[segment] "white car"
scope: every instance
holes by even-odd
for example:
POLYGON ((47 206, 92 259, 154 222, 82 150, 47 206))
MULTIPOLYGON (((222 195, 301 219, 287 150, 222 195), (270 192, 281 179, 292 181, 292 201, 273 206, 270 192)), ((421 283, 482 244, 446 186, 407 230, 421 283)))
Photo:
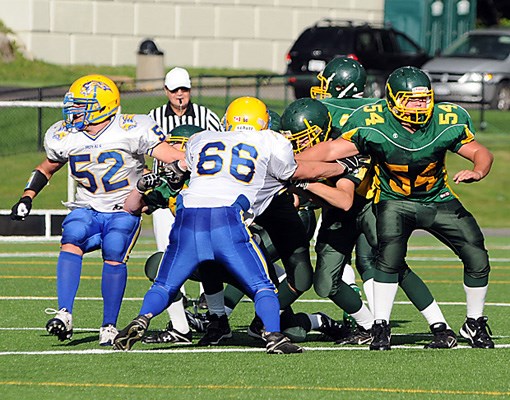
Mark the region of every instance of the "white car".
POLYGON ((459 103, 479 103, 484 102, 494 109, 506 110, 510 109, 510 29, 498 29, 493 28, 469 31, 455 41, 437 57, 424 64, 422 68, 430 76, 435 94, 436 101, 449 101, 459 103))

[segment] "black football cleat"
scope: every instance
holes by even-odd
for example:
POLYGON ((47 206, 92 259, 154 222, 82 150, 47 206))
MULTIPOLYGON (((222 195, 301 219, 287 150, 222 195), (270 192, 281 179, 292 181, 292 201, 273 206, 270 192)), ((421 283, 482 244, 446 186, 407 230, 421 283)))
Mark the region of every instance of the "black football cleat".
POLYGON ((114 340, 113 349, 127 351, 131 349, 136 342, 141 340, 147 329, 149 325, 150 321, 146 316, 140 315, 134 319, 134 320, 118 333, 114 340))
POLYGON ((460 335, 466 339, 467 339, 470 344, 472 348, 494 348, 495 346, 493 341, 491 337, 492 333, 487 323, 488 318, 486 316, 482 316, 477 319, 471 318, 467 318, 460 330, 460 335))

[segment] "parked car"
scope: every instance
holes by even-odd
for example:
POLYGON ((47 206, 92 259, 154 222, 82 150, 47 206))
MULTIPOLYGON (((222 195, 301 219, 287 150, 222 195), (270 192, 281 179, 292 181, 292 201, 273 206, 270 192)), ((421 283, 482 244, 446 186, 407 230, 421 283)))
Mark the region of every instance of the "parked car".
POLYGON ((340 56, 347 56, 358 60, 365 68, 369 77, 366 92, 375 97, 383 95, 386 78, 396 68, 407 65, 419 67, 430 58, 422 48, 406 35, 388 26, 379 26, 367 24, 356 24, 352 22, 322 19, 313 26, 304 30, 292 46, 286 57, 288 82, 294 89, 296 98, 310 96, 310 86, 319 84, 316 76, 331 59, 340 56))
POLYGON ((448 101, 462 103, 482 103, 489 104, 492 109, 510 110, 510 29, 490 29, 469 31, 455 41, 438 56, 426 63, 423 68, 431 78, 435 95, 436 101, 448 101))

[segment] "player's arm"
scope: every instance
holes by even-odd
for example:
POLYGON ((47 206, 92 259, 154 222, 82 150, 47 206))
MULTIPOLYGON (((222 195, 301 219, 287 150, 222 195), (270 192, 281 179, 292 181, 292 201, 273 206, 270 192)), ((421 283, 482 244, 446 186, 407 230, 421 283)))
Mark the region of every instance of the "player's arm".
POLYGON ((26 185, 23 193, 21 197, 11 210, 11 218, 14 220, 24 220, 25 217, 28 216, 32 207, 32 201, 47 184, 55 172, 57 172, 65 163, 49 160, 51 159, 45 159, 42 163, 37 166, 32 173, 26 185))
POLYGON ((357 148, 353 142, 340 138, 339 138, 334 140, 320 143, 296 155, 296 160, 309 160, 328 161, 332 161, 354 155, 358 154, 359 152, 357 148))
POLYGON ((292 180, 316 180, 324 178, 328 178, 341 175, 344 172, 345 168, 342 164, 335 162, 312 161, 306 160, 297 160, 297 168, 292 176, 292 180))
POLYGON ((453 178, 454 182, 458 184, 461 182, 469 183, 479 181, 485 177, 490 171, 494 158, 491 152, 483 145, 475 141, 472 141, 460 147, 457 153, 463 157, 469 160, 473 163, 473 167, 470 171, 468 169, 457 172, 453 178))
POLYGON ((325 200, 333 206, 346 211, 352 207, 354 197, 355 185, 353 181, 341 178, 336 182, 336 186, 332 187, 320 182, 310 182, 306 189, 325 200))
POLYGON ((160 161, 167 163, 171 163, 178 160, 180 164, 184 169, 185 165, 184 157, 185 158, 184 152, 181 151, 175 148, 166 142, 161 142, 152 149, 150 155, 160 161))

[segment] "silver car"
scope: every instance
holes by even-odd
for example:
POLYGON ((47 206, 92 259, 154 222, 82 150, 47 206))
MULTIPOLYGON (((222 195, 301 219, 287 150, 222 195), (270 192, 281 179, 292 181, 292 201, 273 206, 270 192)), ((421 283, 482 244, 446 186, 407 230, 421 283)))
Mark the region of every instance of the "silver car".
POLYGON ((448 101, 462 103, 481 103, 483 98, 484 103, 495 109, 506 110, 510 109, 510 29, 492 29, 474 30, 466 33, 455 41, 438 57, 434 58, 423 65, 422 69, 428 73, 432 81, 436 101, 448 101))

